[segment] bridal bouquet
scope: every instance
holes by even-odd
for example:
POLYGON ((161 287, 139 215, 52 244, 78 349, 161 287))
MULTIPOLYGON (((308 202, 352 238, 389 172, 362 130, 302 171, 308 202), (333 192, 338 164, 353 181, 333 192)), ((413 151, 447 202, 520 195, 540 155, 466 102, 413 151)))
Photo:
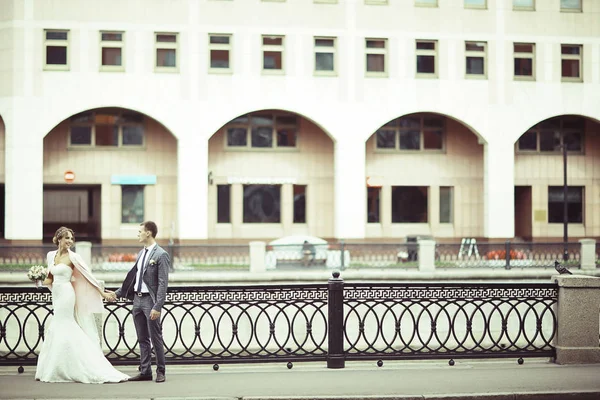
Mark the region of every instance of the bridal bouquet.
POLYGON ((36 286, 40 287, 45 279, 46 279, 47 275, 47 271, 45 267, 41 265, 33 265, 29 270, 27 274, 28 279, 36 282, 36 286))

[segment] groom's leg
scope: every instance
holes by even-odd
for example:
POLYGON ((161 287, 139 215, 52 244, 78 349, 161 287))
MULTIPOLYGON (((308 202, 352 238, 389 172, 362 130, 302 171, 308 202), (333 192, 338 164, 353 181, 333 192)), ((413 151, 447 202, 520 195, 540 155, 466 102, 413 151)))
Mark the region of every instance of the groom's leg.
POLYGON ((157 372, 165 373, 165 364, 164 343, 162 333, 162 328, 161 319, 151 320, 148 312, 148 329, 149 329, 153 347, 156 355, 157 372))
POLYGON ((136 297, 134 298, 133 311, 133 317, 139 343, 140 351, 140 374, 150 376, 152 375, 151 362, 151 356, 150 335, 148 329, 148 320, 142 298, 136 297))

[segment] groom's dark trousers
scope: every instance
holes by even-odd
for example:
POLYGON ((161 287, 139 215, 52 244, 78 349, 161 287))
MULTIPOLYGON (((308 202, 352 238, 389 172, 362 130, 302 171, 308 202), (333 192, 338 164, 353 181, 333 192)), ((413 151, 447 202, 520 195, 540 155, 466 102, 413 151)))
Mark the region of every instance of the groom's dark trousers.
POLYGON ((150 295, 146 294, 140 297, 136 294, 133 300, 133 306, 132 313, 139 342, 141 356, 140 363, 140 374, 150 376, 152 375, 151 362, 151 341, 156 355, 157 372, 165 374, 165 359, 162 332, 162 328, 160 318, 153 320, 150 319, 150 313, 154 304, 150 295))

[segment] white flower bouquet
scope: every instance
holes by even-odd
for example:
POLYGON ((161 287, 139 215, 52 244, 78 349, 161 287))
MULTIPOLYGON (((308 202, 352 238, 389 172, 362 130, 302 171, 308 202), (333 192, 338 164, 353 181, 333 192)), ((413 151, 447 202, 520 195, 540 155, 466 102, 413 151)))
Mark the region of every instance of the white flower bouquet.
POLYGON ((41 287, 48 274, 46 269, 44 266, 40 265, 33 265, 29 270, 27 274, 28 279, 36 282, 36 287, 41 287))

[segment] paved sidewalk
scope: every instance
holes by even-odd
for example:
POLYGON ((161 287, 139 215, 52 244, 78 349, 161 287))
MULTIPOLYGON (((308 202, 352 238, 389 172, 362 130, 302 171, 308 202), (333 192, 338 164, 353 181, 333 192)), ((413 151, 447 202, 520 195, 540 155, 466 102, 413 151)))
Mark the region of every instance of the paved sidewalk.
MULTIPOLYGON (((257 400, 262 399, 387 399, 437 399, 454 400, 461 399, 526 400, 600 400, 600 365, 562 366, 550 363, 545 359, 526 359, 523 366, 512 360, 460 360, 452 367, 445 361, 388 361, 379 369, 374 362, 347 362, 345 369, 335 370, 326 368, 324 363, 297 363, 289 370, 284 363, 272 364, 221 364, 218 371, 212 370, 212 365, 168 366, 167 381, 161 385, 151 382, 129 382, 117 384, 92 385, 65 383, 55 384, 43 383, 34 381, 35 367, 26 367, 25 372, 19 375, 14 367, 0 367, 0 399, 215 399, 219 398, 257 400)), ((136 367, 128 366, 118 368, 129 375, 135 374, 136 367)))

